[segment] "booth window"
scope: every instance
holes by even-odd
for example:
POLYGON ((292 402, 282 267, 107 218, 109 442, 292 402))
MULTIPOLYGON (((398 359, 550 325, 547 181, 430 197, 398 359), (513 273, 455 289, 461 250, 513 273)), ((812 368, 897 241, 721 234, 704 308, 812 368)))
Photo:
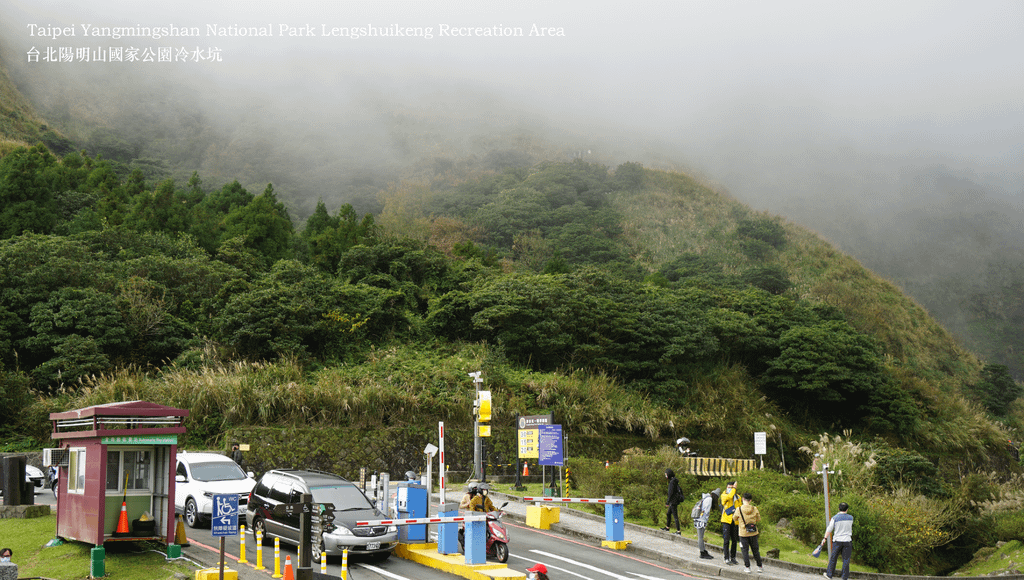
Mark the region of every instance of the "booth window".
POLYGON ((86 465, 86 449, 69 449, 68 480, 68 493, 84 493, 86 465))
POLYGON ((142 491, 148 493, 152 491, 152 450, 112 450, 108 449, 107 454, 106 492, 121 493, 128 491, 142 491))

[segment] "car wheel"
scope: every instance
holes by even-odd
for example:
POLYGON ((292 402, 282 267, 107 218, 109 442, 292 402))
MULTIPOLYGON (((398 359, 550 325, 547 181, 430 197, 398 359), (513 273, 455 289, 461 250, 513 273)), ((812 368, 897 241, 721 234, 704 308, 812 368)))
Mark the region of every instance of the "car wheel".
POLYGON ((494 544, 496 557, 499 562, 503 563, 507 562, 509 556, 509 552, 507 544, 500 542, 495 542, 494 544))
POLYGON ((199 524, 200 516, 194 499, 190 498, 186 501, 184 518, 189 527, 193 528, 197 528, 199 524))
POLYGON ((251 525, 253 534, 255 540, 257 532, 259 533, 261 538, 262 544, 267 544, 268 539, 266 529, 266 524, 262 518, 254 518, 251 525))
POLYGON ((314 541, 311 546, 311 556, 312 562, 317 564, 321 563, 321 558, 327 558, 326 554, 324 554, 325 546, 322 540, 318 542, 314 541))

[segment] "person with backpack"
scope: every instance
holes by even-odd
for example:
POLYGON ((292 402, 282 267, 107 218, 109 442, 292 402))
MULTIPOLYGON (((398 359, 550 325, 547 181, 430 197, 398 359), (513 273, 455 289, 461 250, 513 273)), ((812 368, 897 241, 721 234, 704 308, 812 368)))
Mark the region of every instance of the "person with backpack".
POLYGON ((727 483, 725 492, 721 495, 720 499, 723 509, 721 519, 721 527, 724 544, 723 548, 725 563, 731 565, 737 565, 736 554, 739 541, 739 531, 738 526, 733 523, 733 516, 737 508, 740 506, 741 500, 737 493, 737 483, 735 480, 727 483))
POLYGON ((678 505, 683 499, 683 495, 674 471, 670 468, 665 468, 665 477, 668 481, 668 488, 666 504, 667 511, 666 518, 666 526, 661 529, 669 532, 674 516, 676 529, 675 534, 681 536, 681 526, 678 514, 678 505))
POLYGON ((702 497, 694 505, 691 511, 691 515, 697 534, 699 552, 702 559, 714 559, 706 549, 704 538, 706 528, 712 514, 716 514, 720 508, 719 501, 720 488, 716 488, 710 492, 702 494, 702 497))
POLYGON ((718 500, 720 488, 717 488, 711 492, 702 494, 701 498, 695 503, 691 511, 691 518, 697 533, 698 547, 701 559, 714 559, 706 549, 704 538, 706 528, 712 513, 717 513, 719 507, 718 500))

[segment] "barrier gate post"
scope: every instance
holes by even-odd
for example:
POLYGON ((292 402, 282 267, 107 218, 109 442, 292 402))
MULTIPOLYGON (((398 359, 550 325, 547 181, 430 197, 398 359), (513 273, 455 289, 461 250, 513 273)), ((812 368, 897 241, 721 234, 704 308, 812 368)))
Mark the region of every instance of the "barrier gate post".
MULTIPOLYGON (((577 498, 558 498, 546 497, 524 497, 523 502, 535 502, 535 506, 540 506, 544 503, 581 503, 604 504, 605 508, 606 540, 602 541, 602 546, 614 549, 624 550, 632 542, 624 539, 624 499, 617 496, 607 496, 603 499, 577 498)), ((528 514, 527 524, 533 527, 541 527, 532 522, 528 514)))
MULTIPOLYGON (((630 542, 624 540, 624 503, 606 503, 605 508, 606 540, 602 541, 602 546, 614 549, 625 549, 630 542)), ((613 496, 606 496, 606 499, 623 499, 613 496)))

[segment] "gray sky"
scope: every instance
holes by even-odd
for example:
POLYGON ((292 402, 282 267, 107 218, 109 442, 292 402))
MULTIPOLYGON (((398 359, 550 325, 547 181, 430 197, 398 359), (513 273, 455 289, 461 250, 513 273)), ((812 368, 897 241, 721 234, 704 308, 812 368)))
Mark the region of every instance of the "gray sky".
MULTIPOLYGON (((1024 122, 1024 2, 855 1, 491 2, 390 1, 172 2, 0 0, 8 38, 17 49, 62 45, 72 41, 32 35, 33 27, 73 26, 81 45, 183 46, 221 49, 221 64, 135 65, 146 74, 181 73, 217 85, 211 100, 261 92, 279 97, 283 106, 306 100, 314 104, 368 92, 434 100, 458 109, 460 97, 471 90, 502 102, 501 114, 528 116, 598 134, 613 126, 627 130, 639 140, 658 138, 678 146, 681 160, 725 177, 740 160, 754 156, 800 155, 805 148, 839 144, 880 154, 950 156, 1000 172, 1019 184, 1024 122), (85 38, 82 26, 199 27, 200 38, 129 39, 85 38), (373 26, 384 30, 398 26, 429 30, 433 37, 325 37, 325 29, 373 26), (444 27, 521 28, 526 37, 443 36, 444 27), (207 36, 208 26, 267 27, 272 37, 227 38, 207 36), (560 30, 565 36, 529 36, 533 26, 560 30), (291 29, 312 31, 312 36, 290 37, 291 29)), ((47 64, 83 69, 89 64, 47 64)), ((310 106, 312 128, 319 112, 310 106)))

